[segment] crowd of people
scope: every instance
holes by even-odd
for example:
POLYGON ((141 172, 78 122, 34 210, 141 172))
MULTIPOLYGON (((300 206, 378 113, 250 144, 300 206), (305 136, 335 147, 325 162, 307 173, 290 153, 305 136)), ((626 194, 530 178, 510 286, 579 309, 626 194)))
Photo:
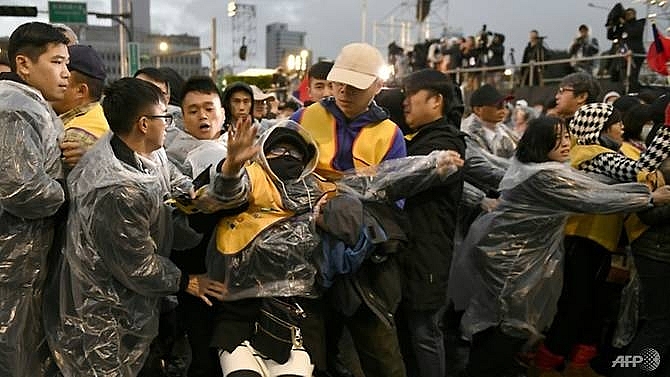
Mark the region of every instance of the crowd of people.
MULTIPOLYGON (((607 38, 611 43, 610 49, 601 49, 597 39, 591 36, 590 28, 585 24, 578 25, 576 35, 569 46, 550 49, 545 42, 546 36, 542 36, 538 30, 530 30, 528 42, 522 52, 521 68, 518 77, 518 84, 523 85, 534 86, 542 84, 545 79, 560 77, 562 71, 584 72, 594 75, 609 76, 611 81, 623 83, 629 88, 629 92, 636 92, 640 90, 639 77, 646 52, 643 41, 646 18, 638 18, 635 8, 624 9, 621 3, 617 3, 609 13, 605 26, 607 38), (570 59, 571 63, 563 65, 542 64, 555 59, 570 59), (619 55, 620 58, 607 57, 600 59, 599 54, 611 56, 619 55), (629 60, 631 69, 627 72, 629 60)), ((474 34, 461 36, 444 36, 439 39, 430 39, 414 45, 407 52, 393 41, 388 47, 390 61, 399 77, 403 77, 407 72, 425 68, 432 68, 455 75, 456 69, 484 69, 484 71, 464 73, 463 84, 468 88, 476 88, 483 82, 493 85, 500 82, 506 65, 505 35, 498 31, 491 31, 484 24, 481 29, 474 34)), ((506 52, 509 56, 507 63, 512 66, 517 64, 514 57, 514 48, 506 52)))
MULTIPOLYGON (((8 376, 199 376, 248 377, 293 376, 350 377, 354 375, 344 355, 355 351, 364 377, 443 377, 451 374, 448 330, 468 343, 469 357, 459 377, 520 376, 667 376, 670 345, 670 302, 661 289, 670 271, 666 231, 670 188, 670 94, 657 91, 634 96, 603 92, 587 67, 563 77, 550 107, 538 108, 482 82, 465 101, 457 84, 438 68, 419 69, 405 76, 399 89, 386 89, 379 73, 387 61, 374 46, 356 42, 344 46, 333 62, 319 62, 310 68, 305 90, 310 100, 276 106, 278 96, 242 82, 229 83, 221 92, 210 77, 195 76, 184 79, 169 68, 147 67, 109 84, 99 53, 50 24, 35 22, 20 25, 9 38, 9 72, 0 73, 0 267, 0 374, 8 376), (652 348, 661 359, 652 369, 612 367, 616 355, 638 354, 652 348), (342 348, 345 335, 353 344, 353 350, 342 348), (458 326, 446 326, 457 317, 458 326)), ((586 32, 578 49, 585 55, 590 48, 586 32)))

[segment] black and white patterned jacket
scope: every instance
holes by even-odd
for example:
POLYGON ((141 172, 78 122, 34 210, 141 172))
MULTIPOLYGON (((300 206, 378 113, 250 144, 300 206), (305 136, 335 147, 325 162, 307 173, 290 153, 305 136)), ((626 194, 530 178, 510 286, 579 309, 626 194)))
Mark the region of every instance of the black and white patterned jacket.
MULTIPOLYGON (((578 169, 583 171, 601 174, 612 178, 620 182, 631 182, 636 181, 638 172, 643 170, 652 171, 665 159, 670 155, 670 127, 661 127, 647 150, 641 155, 639 160, 634 160, 614 150, 609 153, 601 153, 590 159, 579 164, 578 169)), ((583 106, 576 112, 569 125, 571 133, 576 137, 578 145, 600 145, 600 133, 613 111, 613 106, 603 103, 591 103, 583 106)))

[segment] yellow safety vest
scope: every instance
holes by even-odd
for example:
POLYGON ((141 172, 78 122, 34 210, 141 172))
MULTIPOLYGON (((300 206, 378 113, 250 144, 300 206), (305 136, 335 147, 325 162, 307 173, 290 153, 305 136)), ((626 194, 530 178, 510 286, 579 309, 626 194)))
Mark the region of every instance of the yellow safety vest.
MULTIPOLYGON (((316 142, 319 148, 319 159, 316 169, 318 174, 328 179, 338 179, 341 172, 332 165, 340 148, 338 144, 336 118, 318 102, 304 109, 300 123, 310 134, 316 142)), ((354 167, 361 168, 379 164, 384 158, 392 147, 397 129, 396 123, 386 119, 379 122, 370 124, 362 127, 351 148, 354 167)))
POLYGON ((234 254, 242 250, 264 230, 273 224, 283 219, 293 216, 293 212, 284 210, 280 193, 269 176, 258 163, 252 163, 246 167, 252 189, 249 198, 249 208, 244 212, 237 215, 224 217, 219 222, 217 226, 216 238, 218 251, 225 255, 234 254))
MULTIPOLYGON (((569 218, 565 228, 565 234, 587 238, 599 244, 612 252, 616 251, 624 224, 624 219, 626 222, 626 230, 630 241, 638 237, 644 230, 644 226, 639 220, 635 214, 631 214, 626 220, 626 215, 622 213, 603 215, 586 214, 574 215, 569 218)), ((612 153, 612 150, 606 148, 598 145, 576 145, 571 148, 570 155, 571 166, 576 169, 582 163, 592 159, 598 155, 604 153, 612 153)))

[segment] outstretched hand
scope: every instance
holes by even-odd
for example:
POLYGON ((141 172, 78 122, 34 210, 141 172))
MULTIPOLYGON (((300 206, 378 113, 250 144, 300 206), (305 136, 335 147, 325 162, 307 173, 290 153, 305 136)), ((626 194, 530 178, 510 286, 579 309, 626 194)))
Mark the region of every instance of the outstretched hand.
POLYGON ((82 142, 78 141, 65 141, 58 144, 61 150, 61 154, 63 162, 71 168, 75 166, 86 152, 87 150, 86 146, 82 142))
POLYGON ((227 156, 221 168, 221 174, 230 176, 237 174, 242 168, 245 162, 252 158, 261 149, 255 143, 257 132, 257 127, 252 124, 250 116, 240 117, 236 122, 228 131, 227 156))
POLYGON ((189 283, 186 292, 194 296, 202 299, 208 306, 212 306, 212 303, 207 296, 210 296, 222 301, 227 291, 226 285, 220 282, 208 278, 206 274, 202 274, 198 275, 193 275, 189 276, 189 283))
POLYGON ((667 185, 659 187, 652 192, 653 204, 656 205, 661 205, 670 203, 670 185, 667 185))
POLYGON ((437 156, 437 167, 436 165, 438 175, 443 176, 449 175, 451 173, 455 170, 464 165, 464 161, 461 157, 459 153, 451 150, 446 150, 444 151, 440 151, 437 156))

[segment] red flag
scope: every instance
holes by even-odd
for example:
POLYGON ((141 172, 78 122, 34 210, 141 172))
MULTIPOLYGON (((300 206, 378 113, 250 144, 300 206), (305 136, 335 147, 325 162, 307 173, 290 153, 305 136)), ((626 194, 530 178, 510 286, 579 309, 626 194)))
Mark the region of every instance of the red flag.
POLYGON ((301 102, 306 103, 304 102, 310 99, 308 91, 309 81, 309 79, 308 74, 305 74, 299 85, 297 89, 292 93, 294 97, 298 98, 301 102))
POLYGON ((652 23, 652 28, 654 41, 650 46, 647 55, 647 62, 650 69, 660 74, 667 76, 669 75, 668 69, 666 64, 670 59, 670 39, 660 34, 655 23, 652 23))

